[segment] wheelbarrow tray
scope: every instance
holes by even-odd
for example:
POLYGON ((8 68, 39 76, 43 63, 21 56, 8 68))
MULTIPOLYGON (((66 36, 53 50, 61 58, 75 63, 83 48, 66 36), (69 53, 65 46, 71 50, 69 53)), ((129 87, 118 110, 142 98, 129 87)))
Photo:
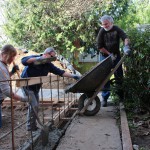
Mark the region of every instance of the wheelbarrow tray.
POLYGON ((68 86, 65 91, 67 92, 65 93, 69 92, 76 93, 84 93, 95 92, 95 91, 102 83, 105 79, 110 73, 113 65, 113 60, 112 62, 111 56, 108 56, 107 58, 100 62, 89 71, 84 74, 83 75, 77 82, 68 86))

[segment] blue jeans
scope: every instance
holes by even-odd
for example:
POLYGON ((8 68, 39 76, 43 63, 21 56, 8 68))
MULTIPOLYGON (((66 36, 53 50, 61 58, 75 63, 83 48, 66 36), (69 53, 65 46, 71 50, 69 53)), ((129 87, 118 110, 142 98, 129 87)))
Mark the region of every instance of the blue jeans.
POLYGON ((33 107, 34 107, 37 114, 38 114, 39 102, 39 93, 38 91, 34 91, 28 90, 25 86, 24 88, 23 86, 22 91, 25 97, 26 96, 29 94, 32 100, 31 105, 30 103, 28 107, 27 118, 27 130, 34 130, 37 126, 36 120, 37 120, 36 116, 32 108, 33 107))
MULTIPOLYGON (((117 81, 116 83, 120 86, 122 85, 123 72, 122 65, 122 63, 115 72, 114 74, 115 78, 117 81)), ((105 84, 104 89, 108 89, 103 91, 102 92, 102 97, 104 101, 107 101, 108 97, 109 99, 110 93, 110 81, 109 81, 105 84)), ((124 92, 120 89, 117 89, 116 94, 118 94, 119 98, 122 99, 124 98, 123 93, 124 92)), ((113 64, 113 68, 117 65, 121 58, 122 57, 118 56, 117 57, 113 64)), ((100 55, 100 61, 104 60, 106 57, 101 54, 100 55)))

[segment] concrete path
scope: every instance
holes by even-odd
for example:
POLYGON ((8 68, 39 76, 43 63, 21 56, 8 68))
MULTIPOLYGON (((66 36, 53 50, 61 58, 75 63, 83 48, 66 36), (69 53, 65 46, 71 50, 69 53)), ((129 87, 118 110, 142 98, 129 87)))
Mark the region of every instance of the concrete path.
POLYGON ((73 120, 71 124, 68 128, 66 132, 64 137, 61 140, 56 150, 122 150, 121 142, 120 137, 119 128, 116 121, 115 116, 115 110, 114 106, 110 106, 106 107, 102 107, 98 114, 94 116, 91 117, 87 116, 78 116, 73 120))
MULTIPOLYGON (((88 117, 90 116, 77 116, 75 117, 66 131, 65 136, 61 139, 59 144, 56 150, 122 150, 120 135, 119 128, 116 121, 115 117, 116 117, 115 111, 116 111, 114 106, 112 106, 111 100, 109 100, 110 106, 106 107, 101 107, 101 109, 98 114, 94 116, 88 117)), ((46 89, 43 89, 43 94, 45 99, 46 98, 50 97, 50 90, 46 89)), ((53 97, 57 97, 58 93, 56 89, 53 89, 53 97)), ((60 95, 64 95, 64 90, 60 89, 60 95)), ((99 93, 98 95, 101 100, 101 94, 99 93)), ((21 91, 19 89, 18 93, 21 95, 21 91)), ((80 96, 80 94, 77 95, 80 96)))

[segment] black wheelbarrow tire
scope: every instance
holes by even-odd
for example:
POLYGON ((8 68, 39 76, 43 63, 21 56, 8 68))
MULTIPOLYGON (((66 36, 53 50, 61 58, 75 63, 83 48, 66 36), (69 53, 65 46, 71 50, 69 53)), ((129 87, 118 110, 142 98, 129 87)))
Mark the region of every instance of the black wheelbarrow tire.
MULTIPOLYGON (((88 107, 83 114, 87 116, 93 116, 99 112, 101 105, 101 104, 100 100, 98 96, 96 96, 88 107)), ((82 110, 82 109, 86 104, 87 97, 86 94, 82 94, 79 99, 78 104, 78 109, 81 110, 82 110)))

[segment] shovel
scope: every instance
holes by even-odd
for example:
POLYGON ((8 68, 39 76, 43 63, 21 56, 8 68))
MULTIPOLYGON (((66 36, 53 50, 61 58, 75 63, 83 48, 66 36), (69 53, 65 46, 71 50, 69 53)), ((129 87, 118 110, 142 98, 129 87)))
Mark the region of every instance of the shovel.
POLYGON ((41 127, 41 135, 42 145, 45 146, 47 145, 48 141, 49 131, 49 127, 43 124, 40 120, 34 106, 30 103, 31 106, 34 112, 36 118, 38 122, 41 127))
POLYGON ((32 109, 34 113, 38 123, 39 123, 39 124, 41 128, 40 127, 41 131, 41 135, 42 145, 45 146, 46 146, 48 142, 49 130, 49 126, 44 125, 40 120, 36 110, 36 106, 37 107, 34 102, 35 98, 35 96, 33 92, 32 91, 28 91, 28 94, 27 91, 25 91, 25 92, 28 97, 29 102, 28 100, 28 102, 32 109))

